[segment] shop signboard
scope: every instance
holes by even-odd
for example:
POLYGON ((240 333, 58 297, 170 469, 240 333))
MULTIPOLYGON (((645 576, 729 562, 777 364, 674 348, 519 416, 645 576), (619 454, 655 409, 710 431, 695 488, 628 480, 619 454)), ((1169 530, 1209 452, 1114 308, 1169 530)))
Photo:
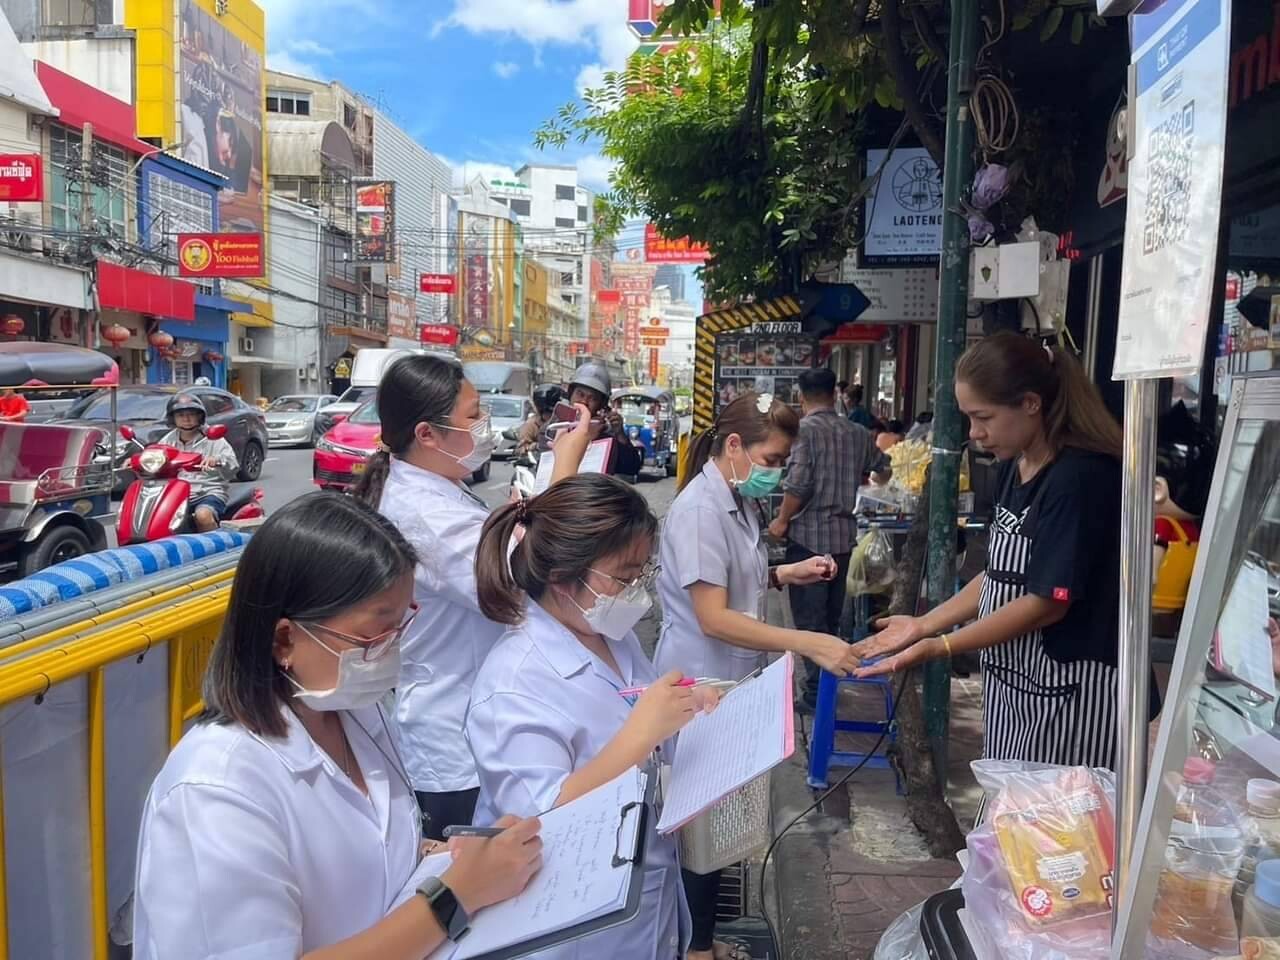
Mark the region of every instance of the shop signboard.
POLYGON ((359 180, 354 183, 356 202, 356 259, 365 262, 391 263, 395 261, 395 182, 383 180, 359 180))
POLYGON ((842 263, 839 273, 840 283, 854 284, 870 303, 856 318, 863 323, 891 324, 936 323, 938 311, 939 273, 936 267, 905 267, 882 269, 856 268, 851 258, 842 263))
POLYGON ((183 277, 218 278, 253 278, 265 276, 265 255, 262 233, 181 233, 177 235, 179 275, 183 277))
POLYGON ((694 243, 687 237, 669 239, 661 235, 653 224, 646 224, 644 238, 646 262, 653 264, 703 264, 710 258, 709 248, 703 244, 694 243))
POLYGON ((452 274, 444 274, 422 273, 420 277, 420 292, 426 294, 455 294, 457 285, 456 276, 452 274))
POLYGON ((389 291, 387 306, 387 333, 389 337, 410 340, 416 339, 417 328, 416 307, 413 298, 389 291))
POLYGON ((874 189, 865 201, 866 233, 863 248, 863 263, 869 266, 895 266, 936 262, 941 252, 943 213, 941 171, 925 148, 898 148, 892 151, 873 149, 867 151, 867 171, 869 176, 879 175, 874 189))
POLYGON ((650 348, 648 362, 649 379, 650 383, 658 383, 659 367, 659 350, 650 348))
POLYGON ((43 199, 43 181, 41 157, 39 154, 0 154, 0 201, 13 202, 39 201, 43 199))
POLYGON ((262 232, 265 227, 264 94, 261 52, 230 26, 235 18, 219 16, 194 0, 181 0, 177 10, 180 18, 180 81, 178 93, 182 128, 182 159, 225 176, 228 182, 218 195, 221 228, 228 232, 262 232))
POLYGON ((455 346, 459 339, 459 331, 457 327, 443 324, 424 324, 420 327, 419 338, 421 343, 445 346, 455 346))
POLYGON ((793 321, 757 323, 747 328, 716 335, 715 382, 715 411, 717 415, 722 408, 745 392, 769 393, 788 403, 799 404, 798 375, 816 365, 818 353, 818 338, 801 332, 801 323, 793 321))
POLYGON ((1229 60, 1229 0, 1170 0, 1152 13, 1132 16, 1134 107, 1133 153, 1128 172, 1128 201, 1114 379, 1145 379, 1194 374, 1201 366, 1210 310, 1221 208, 1229 60))

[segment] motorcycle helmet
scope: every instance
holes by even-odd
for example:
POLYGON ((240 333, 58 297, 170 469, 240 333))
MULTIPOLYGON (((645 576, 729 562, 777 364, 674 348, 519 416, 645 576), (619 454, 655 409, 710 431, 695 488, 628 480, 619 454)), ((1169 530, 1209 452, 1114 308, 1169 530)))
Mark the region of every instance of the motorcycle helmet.
POLYGON ((532 399, 536 410, 541 415, 551 415, 556 405, 565 399, 565 393, 559 384, 544 384, 535 388, 532 399))
POLYGON ((210 379, 206 376, 200 376, 195 379, 194 384, 196 386, 211 386, 212 384, 210 379))
POLYGON ((569 384, 569 392, 571 396, 574 386, 581 386, 592 390, 602 395, 602 404, 608 404, 612 394, 611 378, 608 368, 603 362, 591 360, 584 363, 575 370, 569 384))
POLYGON ((196 412, 199 416, 200 426, 204 426, 207 416, 206 410, 199 398, 191 394, 183 393, 178 393, 167 402, 165 420, 170 428, 176 428, 175 416, 177 412, 188 411, 196 412))

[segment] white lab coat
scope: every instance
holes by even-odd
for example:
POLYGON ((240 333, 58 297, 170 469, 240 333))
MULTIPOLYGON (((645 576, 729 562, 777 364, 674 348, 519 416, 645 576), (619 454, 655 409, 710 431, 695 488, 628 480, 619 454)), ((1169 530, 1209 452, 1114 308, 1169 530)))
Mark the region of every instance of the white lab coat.
MULTIPOLYGON (((572 634, 536 604, 530 603, 527 622, 505 634, 478 674, 467 719, 467 736, 476 759, 481 788, 475 818, 477 824, 491 823, 503 814, 535 815, 553 808, 567 777, 595 757, 620 730, 632 709, 619 690, 652 682, 658 676, 632 632, 622 641, 608 641, 621 676, 588 651, 572 634)), ((646 849, 646 866, 640 914, 632 921, 537 955, 557 960, 670 960, 685 953, 690 927, 674 838, 659 838, 651 816, 646 849)))
POLYGON ((421 823, 417 805, 395 760, 393 741, 377 707, 343 715, 344 728, 369 792, 365 796, 313 740, 290 709, 281 710, 289 727, 283 740, 258 737, 236 723, 194 726, 173 750, 151 788, 142 813, 137 870, 133 955, 136 960, 284 960, 342 940, 373 926, 391 911, 418 863, 421 823))
POLYGON ((476 550, 489 509, 460 484, 394 458, 379 507, 418 552, 414 596, 420 612, 401 642, 401 671, 394 722, 414 790, 433 793, 465 790, 478 786, 474 762, 463 733, 464 719, 476 671, 506 628, 487 619, 479 610, 474 569, 476 550))
POLYGON ((702 471, 677 496, 664 522, 661 540, 658 589, 663 611, 663 621, 654 660, 660 673, 678 670, 689 676, 737 681, 765 663, 765 654, 705 636, 697 620, 689 588, 699 582, 726 588, 729 609, 763 621, 768 579, 768 555, 762 539, 755 503, 737 498, 714 463, 708 460, 702 471))

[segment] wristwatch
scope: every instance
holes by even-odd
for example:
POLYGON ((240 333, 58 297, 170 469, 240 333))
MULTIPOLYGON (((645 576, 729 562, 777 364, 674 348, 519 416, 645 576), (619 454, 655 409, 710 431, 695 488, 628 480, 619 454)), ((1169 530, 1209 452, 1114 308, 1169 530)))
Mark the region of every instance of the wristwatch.
POLYGON ((433 914, 450 941, 457 942, 469 932, 469 916, 452 891, 439 877, 429 877, 417 890, 426 900, 433 914))

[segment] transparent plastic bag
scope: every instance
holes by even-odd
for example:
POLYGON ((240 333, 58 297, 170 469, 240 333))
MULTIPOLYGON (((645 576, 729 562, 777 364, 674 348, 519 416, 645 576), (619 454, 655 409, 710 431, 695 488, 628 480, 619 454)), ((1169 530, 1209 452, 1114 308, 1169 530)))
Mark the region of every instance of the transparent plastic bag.
POLYGON ((892 587, 896 574, 892 545, 887 535, 877 528, 871 530, 862 537, 851 554, 849 569, 846 581, 846 591, 850 596, 886 592, 892 587))
POLYGON ((1114 779, 1110 771, 980 759, 971 765, 988 798, 984 821, 968 835, 969 864, 961 883, 968 913, 987 934, 998 955, 1007 960, 1106 960, 1110 957, 1114 834, 1114 779))
POLYGON ((886 930, 877 944, 872 960, 929 960, 929 955, 923 941, 920 929, 923 907, 923 903, 911 908, 895 920, 886 930))

